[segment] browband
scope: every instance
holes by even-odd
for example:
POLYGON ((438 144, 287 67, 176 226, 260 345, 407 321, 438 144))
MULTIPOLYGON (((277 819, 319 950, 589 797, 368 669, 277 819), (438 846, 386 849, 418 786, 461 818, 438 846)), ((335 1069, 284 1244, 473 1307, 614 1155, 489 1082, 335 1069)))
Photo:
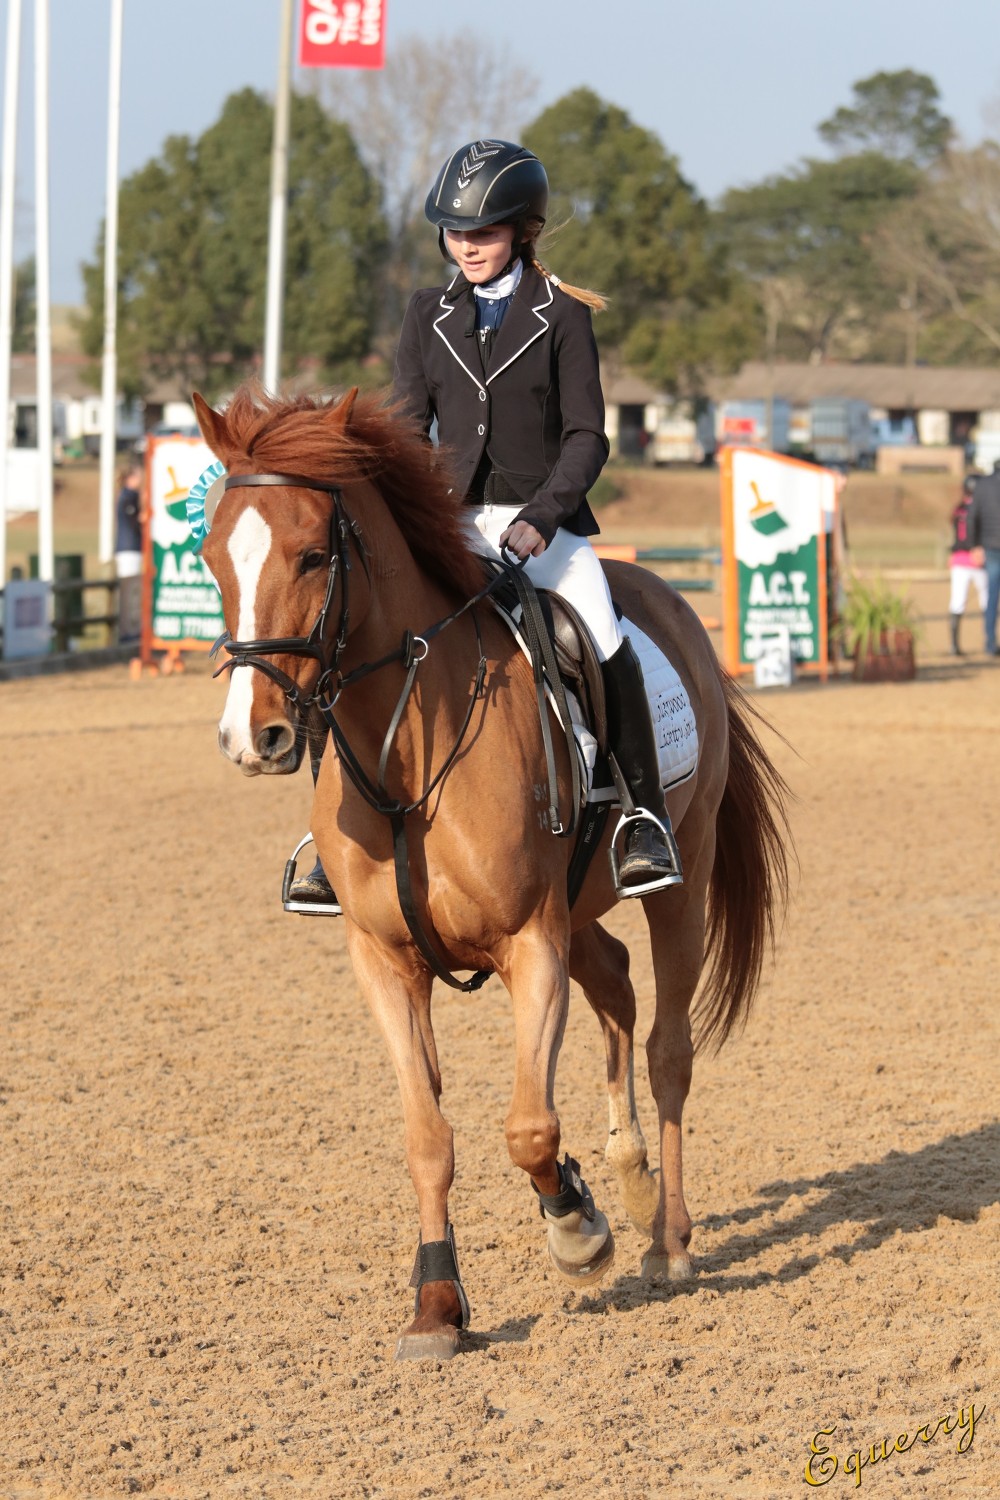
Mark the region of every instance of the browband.
POLYGON ((275 486, 305 488, 333 494, 340 494, 340 486, 334 483, 321 481, 298 475, 274 473, 231 475, 226 478, 224 484, 225 490, 238 487, 275 486))

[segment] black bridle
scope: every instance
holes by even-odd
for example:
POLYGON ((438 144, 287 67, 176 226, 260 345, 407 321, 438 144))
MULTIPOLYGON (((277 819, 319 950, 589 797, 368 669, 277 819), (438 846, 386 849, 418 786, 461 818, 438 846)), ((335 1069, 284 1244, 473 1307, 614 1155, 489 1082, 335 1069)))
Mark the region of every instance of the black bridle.
POLYGON ((329 560, 325 596, 315 621, 307 636, 256 639, 252 641, 235 641, 227 630, 214 643, 210 655, 215 656, 223 646, 230 657, 216 670, 215 677, 242 665, 253 667, 277 683, 302 716, 314 705, 319 706, 328 684, 339 671, 339 662, 347 642, 350 618, 348 577, 351 567, 349 543, 352 535, 367 578, 371 581, 368 557, 359 525, 347 515, 340 486, 297 475, 275 473, 233 475, 226 478, 223 489, 250 487, 285 487, 304 488, 329 494, 333 501, 328 540, 329 560), (267 658, 272 655, 312 657, 319 663, 320 671, 313 692, 306 695, 294 680, 267 658), (342 577, 341 604, 332 657, 327 661, 328 624, 338 576, 342 577))
POLYGON ((392 822, 395 873, 401 909, 417 948, 436 975, 453 988, 468 992, 480 988, 493 970, 479 970, 468 981, 455 980, 421 925, 410 881, 405 818, 428 800, 457 758, 479 699, 484 695, 487 664, 475 606, 496 590, 517 569, 508 564, 461 607, 417 636, 406 630, 399 648, 346 674, 339 667, 349 634, 349 603, 350 543, 353 539, 368 581, 372 580, 362 529, 346 512, 340 486, 297 475, 276 473, 227 476, 224 488, 271 486, 303 488, 329 494, 333 499, 329 537, 330 558, 324 599, 316 619, 307 636, 263 638, 236 642, 226 630, 212 646, 211 656, 224 647, 230 658, 218 667, 215 677, 244 665, 261 671, 280 687, 302 716, 314 706, 328 726, 345 773, 369 806, 392 822), (390 795, 385 785, 389 757, 421 663, 427 656, 433 639, 467 612, 471 613, 478 651, 478 663, 468 707, 454 744, 443 765, 419 798, 406 805, 390 795), (333 713, 344 689, 394 662, 401 662, 407 674, 383 742, 375 781, 365 772, 333 713), (312 657, 319 663, 319 675, 313 691, 308 694, 288 675, 267 658, 273 655, 312 657), (342 579, 340 611, 331 655, 328 645, 330 616, 338 578, 342 579))

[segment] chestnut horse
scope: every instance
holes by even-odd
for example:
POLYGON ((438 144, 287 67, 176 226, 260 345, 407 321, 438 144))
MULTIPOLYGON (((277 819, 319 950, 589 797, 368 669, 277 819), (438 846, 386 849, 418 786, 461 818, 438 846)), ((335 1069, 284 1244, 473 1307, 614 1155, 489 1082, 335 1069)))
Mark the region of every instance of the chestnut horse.
MULTIPOLYGON (((554 1084, 572 977, 580 984, 604 1031, 610 1111, 608 1151, 630 1219, 652 1239, 641 1264, 646 1277, 689 1277, 691 1223, 682 1187, 681 1120, 693 1070, 691 1003, 704 968, 708 973, 696 1014, 700 1039, 720 1044, 746 1017, 787 888, 785 785, 757 740, 746 698, 725 675, 698 617, 669 585, 635 564, 607 564, 608 582, 625 615, 660 646, 680 676, 694 710, 700 747, 696 772, 668 795, 683 861, 684 884, 642 898, 652 950, 657 1008, 645 1050, 659 1123, 660 1173, 650 1170, 633 1089, 634 996, 626 947, 598 923, 616 901, 605 841, 571 910, 566 889, 572 839, 554 837, 544 813, 545 759, 532 668, 488 601, 461 606, 482 591, 486 575, 463 530, 460 505, 418 431, 378 398, 351 393, 335 405, 306 397, 281 402, 245 385, 222 412, 194 397, 203 436, 230 476, 203 547, 205 561, 221 588, 231 677, 218 735, 223 753, 247 775, 292 773, 301 765, 318 703, 332 725, 317 780, 310 830, 341 903, 352 965, 391 1053, 402 1097, 406 1154, 419 1214, 415 1316, 399 1340, 398 1357, 448 1357, 469 1317, 447 1209, 454 1168, 453 1131, 440 1109, 441 1079, 431 1017, 433 971, 401 910, 395 867, 400 855, 388 812, 405 824, 404 856, 418 926, 444 971, 491 970, 510 991, 515 1032, 512 1100, 505 1124, 508 1152, 537 1190, 554 1268, 577 1285, 598 1280, 614 1258, 611 1231, 569 1156, 562 1163, 554 1084)), ((569 754, 556 736, 561 807, 571 795, 569 754)))

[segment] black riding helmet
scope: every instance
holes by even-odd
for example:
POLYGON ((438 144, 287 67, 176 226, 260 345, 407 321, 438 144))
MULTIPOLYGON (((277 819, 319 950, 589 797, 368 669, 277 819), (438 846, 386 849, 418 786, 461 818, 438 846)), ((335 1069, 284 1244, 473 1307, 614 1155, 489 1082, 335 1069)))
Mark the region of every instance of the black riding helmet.
POLYGON ((425 216, 439 231, 439 245, 445 258, 449 259, 444 236, 446 230, 470 230, 503 223, 515 224, 514 249, 515 254, 525 237, 527 221, 531 219, 545 220, 548 200, 548 183, 544 167, 535 155, 520 145, 500 140, 481 139, 469 143, 452 154, 443 165, 425 202, 425 216))

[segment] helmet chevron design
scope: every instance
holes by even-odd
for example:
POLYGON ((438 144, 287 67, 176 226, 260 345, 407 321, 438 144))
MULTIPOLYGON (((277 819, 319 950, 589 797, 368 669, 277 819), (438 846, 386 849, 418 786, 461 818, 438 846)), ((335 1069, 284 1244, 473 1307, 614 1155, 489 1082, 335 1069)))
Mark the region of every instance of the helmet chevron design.
POLYGON ((462 231, 509 223, 515 225, 515 247, 523 241, 528 220, 545 221, 548 202, 548 183, 544 168, 536 156, 525 147, 498 139, 480 138, 461 147, 450 156, 439 172, 425 202, 425 216, 438 228, 442 253, 447 256, 444 234, 446 230, 462 231))
POLYGON ((468 186, 471 181, 473 174, 481 170, 488 158, 497 155, 502 148, 502 143, 486 140, 480 140, 471 144, 463 158, 458 177, 458 186, 462 189, 468 186))

